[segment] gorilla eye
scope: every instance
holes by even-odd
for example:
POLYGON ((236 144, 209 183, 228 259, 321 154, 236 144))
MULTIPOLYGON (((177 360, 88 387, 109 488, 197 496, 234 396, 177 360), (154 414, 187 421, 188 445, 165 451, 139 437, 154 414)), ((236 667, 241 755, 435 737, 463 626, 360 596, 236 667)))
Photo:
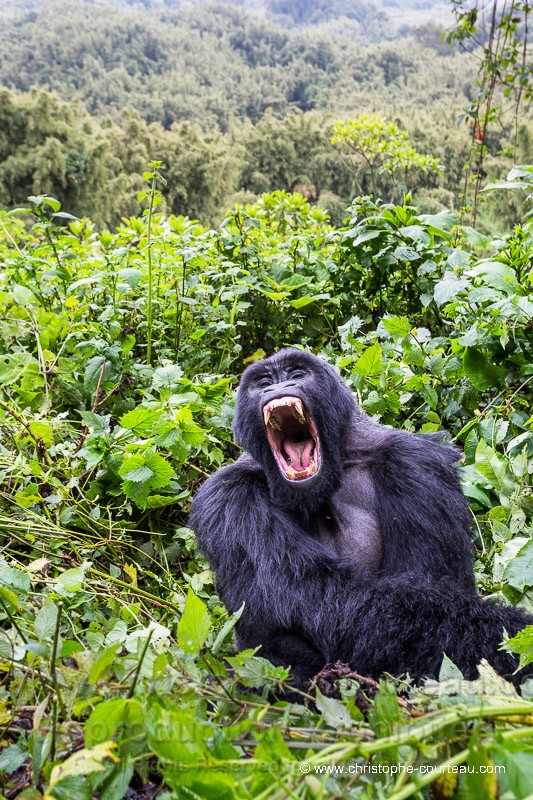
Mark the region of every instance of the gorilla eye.
POLYGON ((271 380, 268 378, 260 378, 256 383, 257 387, 260 388, 266 388, 271 385, 271 380))
POLYGON ((290 373, 290 378, 297 379, 297 380, 302 379, 306 377, 306 373, 302 370, 292 370, 290 373))

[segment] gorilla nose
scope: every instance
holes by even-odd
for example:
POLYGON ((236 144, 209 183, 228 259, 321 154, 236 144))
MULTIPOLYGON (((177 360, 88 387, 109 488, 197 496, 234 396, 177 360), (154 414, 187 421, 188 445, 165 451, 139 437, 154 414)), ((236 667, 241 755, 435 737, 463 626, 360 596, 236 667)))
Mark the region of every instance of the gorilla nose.
POLYGON ((289 393, 288 389, 292 390, 296 387, 298 387, 298 381, 289 380, 268 386, 262 393, 264 398, 269 399, 273 399, 284 395, 285 394, 294 394, 293 390, 289 393))

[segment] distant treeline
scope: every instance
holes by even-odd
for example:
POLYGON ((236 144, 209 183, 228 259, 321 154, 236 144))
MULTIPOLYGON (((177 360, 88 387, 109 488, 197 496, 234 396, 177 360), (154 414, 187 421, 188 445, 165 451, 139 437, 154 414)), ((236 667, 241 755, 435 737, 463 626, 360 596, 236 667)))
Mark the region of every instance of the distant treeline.
MULTIPOLYGON (((375 111, 407 130, 419 151, 436 156, 443 167, 442 175, 410 175, 407 187, 428 212, 460 204, 471 131, 454 125, 459 110, 475 93, 475 65, 468 55, 455 52, 441 39, 439 26, 425 23, 399 38, 383 12, 394 0, 379 5, 345 0, 322 0, 286 3, 282 0, 246 0, 246 8, 234 2, 182 4, 175 0, 83 0, 18 0, 0 9, 0 87, 0 158, 0 207, 9 208, 24 204, 28 195, 46 192, 59 198, 67 211, 110 225, 139 210, 133 198, 142 185, 142 173, 148 161, 158 159, 166 165, 165 209, 215 224, 235 201, 252 201, 266 191, 296 189, 329 209, 334 222, 341 223, 345 208, 356 193, 356 182, 330 141, 333 122, 375 111)), ((491 133, 483 169, 502 177, 511 161, 533 161, 528 130, 520 130, 519 145, 504 162, 500 154, 512 141, 504 129, 491 133)), ((384 201, 391 198, 389 177, 381 175, 378 188, 384 201)), ((357 183, 370 193, 371 186, 362 165, 357 183)), ((501 224, 515 220, 511 208, 508 220, 499 208, 501 224)), ((414 4, 407 0, 402 14, 414 4)))
POLYGON ((393 23, 394 8, 386 18, 378 4, 351 0, 273 0, 259 4, 258 14, 235 3, 127 3, 116 0, 42 0, 35 2, 17 0, 0 8, 0 84, 22 92, 38 86, 55 91, 64 99, 82 98, 90 113, 120 118, 124 108, 136 108, 144 119, 170 128, 174 122, 192 121, 207 129, 214 126, 226 132, 236 118, 258 122, 268 110, 281 117, 294 110, 361 111, 396 112, 407 106, 442 100, 453 101, 471 92, 473 74, 466 59, 439 40, 440 28, 429 24, 413 30, 411 37, 387 41, 387 35, 398 36, 393 23))

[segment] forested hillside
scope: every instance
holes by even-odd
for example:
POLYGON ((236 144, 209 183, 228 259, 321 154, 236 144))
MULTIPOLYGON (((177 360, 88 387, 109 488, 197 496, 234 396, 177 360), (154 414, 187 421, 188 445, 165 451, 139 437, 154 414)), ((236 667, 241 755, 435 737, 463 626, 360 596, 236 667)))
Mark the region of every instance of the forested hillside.
MULTIPOLYGON (((241 454, 232 436, 236 390, 244 368, 288 345, 318 354, 337 370, 371 421, 406 434, 437 434, 460 450, 459 475, 469 509, 476 586, 480 596, 533 613, 533 221, 532 62, 528 48, 529 5, 515 1, 510 16, 429 0, 247 0, 240 2, 16 0, 0 7, 0 800, 471 800, 530 800, 533 777, 533 680, 522 673, 500 675, 485 661, 476 680, 467 680, 446 651, 433 675, 416 685, 411 674, 360 675, 357 664, 327 664, 303 690, 293 689, 290 667, 271 664, 260 649, 237 652, 233 630, 245 608, 228 614, 188 522, 192 498, 208 477, 241 454)), ((533 625, 500 645, 522 668, 533 665, 533 625)), ((390 647, 423 648, 400 627, 390 647)), ((415 575, 410 590, 432 591, 426 574, 415 575)), ((332 636, 352 620, 337 619, 332 636)))
POLYGON ((328 3, 302 5, 302 14, 283 13, 284 3, 252 4, 250 9, 233 4, 91 3, 67 0, 13 4, 0 10, 0 82, 8 89, 27 94, 3 93, 0 103, 0 201, 6 208, 22 203, 30 192, 46 191, 60 198, 73 214, 97 213, 98 221, 111 223, 136 210, 132 200, 143 164, 151 157, 172 165, 165 193, 168 209, 215 223, 238 197, 251 200, 272 189, 290 190, 300 184, 316 187, 312 191, 338 220, 354 192, 354 182, 330 143, 332 123, 338 119, 375 112, 391 116, 410 131, 420 148, 435 155, 445 167, 442 177, 407 187, 411 190, 433 189, 431 208, 448 206, 461 183, 470 132, 455 127, 456 114, 472 91, 475 64, 440 40, 436 23, 398 27, 397 6, 377 8, 372 4, 328 3), (63 102, 34 88, 53 90, 63 102), (336 15, 339 4, 349 14, 341 19, 336 15))

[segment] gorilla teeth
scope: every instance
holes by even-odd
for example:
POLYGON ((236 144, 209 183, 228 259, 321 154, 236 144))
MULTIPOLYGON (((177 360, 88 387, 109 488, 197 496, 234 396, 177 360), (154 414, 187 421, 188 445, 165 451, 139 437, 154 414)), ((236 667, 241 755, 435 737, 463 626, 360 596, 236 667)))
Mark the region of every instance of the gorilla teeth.
POLYGON ((300 412, 299 408, 295 405, 292 410, 293 410, 293 415, 300 424, 305 424, 306 422, 304 415, 300 412))
POLYGON ((305 415, 302 402, 299 398, 288 396, 271 400, 263 409, 263 416, 265 425, 271 424, 272 413, 276 408, 287 407, 292 408, 294 417, 302 424, 306 424, 305 415))
POLYGON ((309 477, 316 473, 317 469, 317 465, 313 458, 310 464, 305 470, 297 471, 291 466, 289 458, 288 464, 288 468, 285 473, 289 479, 293 480, 298 478, 299 479, 306 477, 309 477))

